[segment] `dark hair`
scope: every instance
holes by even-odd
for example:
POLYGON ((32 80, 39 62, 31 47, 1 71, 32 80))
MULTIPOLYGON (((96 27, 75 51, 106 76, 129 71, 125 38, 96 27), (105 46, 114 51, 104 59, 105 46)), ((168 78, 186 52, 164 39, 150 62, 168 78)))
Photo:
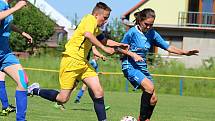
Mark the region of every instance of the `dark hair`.
POLYGON ((150 8, 145 8, 147 9, 144 9, 141 11, 134 13, 135 20, 135 24, 139 24, 139 22, 144 20, 148 18, 155 18, 156 16, 155 15, 155 11, 154 10, 150 8))
POLYGON ((102 10, 111 11, 111 8, 104 3, 102 2, 98 2, 94 8, 92 12, 93 13, 94 13, 102 9, 102 10))

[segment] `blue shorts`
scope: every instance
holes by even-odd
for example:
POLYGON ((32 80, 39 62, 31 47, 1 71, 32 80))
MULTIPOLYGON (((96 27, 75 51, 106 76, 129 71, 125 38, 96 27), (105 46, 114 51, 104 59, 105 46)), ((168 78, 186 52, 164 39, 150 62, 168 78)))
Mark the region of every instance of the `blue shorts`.
POLYGON ((15 55, 11 53, 8 53, 4 55, 0 55, 0 71, 2 71, 5 67, 10 66, 16 64, 20 64, 19 60, 17 59, 15 55))
POLYGON ((124 75, 129 81, 131 83, 135 89, 139 89, 142 81, 145 79, 143 78, 147 78, 153 82, 152 78, 148 71, 149 70, 140 70, 133 68, 130 68, 122 70, 124 74, 124 75))

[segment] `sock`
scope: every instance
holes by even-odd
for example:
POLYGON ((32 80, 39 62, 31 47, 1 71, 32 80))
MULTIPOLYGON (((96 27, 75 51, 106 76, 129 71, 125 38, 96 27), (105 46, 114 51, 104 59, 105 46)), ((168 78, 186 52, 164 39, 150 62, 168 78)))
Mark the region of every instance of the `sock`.
POLYGON ((96 98, 92 101, 94 101, 94 108, 97 115, 98 121, 106 121, 106 115, 104 102, 104 98, 103 97, 101 98, 96 98))
POLYGON ((56 98, 59 93, 58 91, 51 89, 42 89, 36 88, 34 89, 33 90, 33 95, 36 95, 41 97, 50 101, 57 102, 56 99, 56 98))
POLYGON ((150 119, 154 109, 155 105, 150 105, 149 108, 148 115, 148 119, 150 119))
POLYGON ((145 121, 148 117, 148 113, 150 109, 150 100, 152 96, 153 95, 145 91, 144 90, 141 97, 141 101, 140 114, 140 118, 139 116, 140 120, 141 121, 145 121))
POLYGON ((76 100, 80 100, 84 93, 84 90, 80 89, 77 95, 76 100))
POLYGON ((2 104, 2 109, 6 109, 9 105, 7 94, 5 86, 5 81, 0 81, 0 100, 2 104))
POLYGON ((16 121, 25 121, 26 114, 27 108, 27 91, 22 91, 16 90, 15 96, 16 98, 16 121))

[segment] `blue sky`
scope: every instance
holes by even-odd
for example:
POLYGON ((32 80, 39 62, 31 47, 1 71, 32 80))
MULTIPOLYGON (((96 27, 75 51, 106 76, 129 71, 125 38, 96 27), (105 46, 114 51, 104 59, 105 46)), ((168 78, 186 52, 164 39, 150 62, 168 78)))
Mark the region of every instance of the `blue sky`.
POLYGON ((71 20, 74 19, 75 13, 77 13, 79 19, 80 19, 86 14, 91 13, 92 10, 96 3, 100 1, 105 3, 109 6, 110 6, 112 10, 111 14, 110 19, 113 18, 120 18, 120 16, 126 12, 131 8, 137 4, 137 3, 141 1, 142 0, 46 0, 48 3, 61 13, 66 17, 71 20))

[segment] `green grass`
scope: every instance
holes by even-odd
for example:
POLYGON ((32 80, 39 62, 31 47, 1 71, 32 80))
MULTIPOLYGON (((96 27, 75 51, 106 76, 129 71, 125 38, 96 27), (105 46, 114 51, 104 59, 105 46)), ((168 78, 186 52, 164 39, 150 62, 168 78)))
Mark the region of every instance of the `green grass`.
MULTIPOLYGON (((155 82, 155 87, 156 91, 160 94, 172 94, 179 95, 179 80, 183 79, 183 95, 189 96, 210 97, 215 97, 215 80, 199 79, 182 78, 170 77, 158 77, 154 76, 153 78, 155 82)), ((157 74, 180 75, 194 76, 198 76, 215 77, 215 67, 210 69, 203 67, 196 69, 186 69, 183 64, 175 61, 170 61, 172 62, 164 63, 159 65, 149 66, 149 71, 152 73, 157 74)), ((44 69, 59 70, 60 57, 59 55, 53 56, 47 55, 43 55, 39 57, 31 57, 27 59, 21 59, 21 62, 24 67, 40 68, 44 69)), ((58 73, 54 72, 49 72, 29 70, 26 70, 31 84, 33 82, 38 82, 44 86, 50 88, 59 88, 58 73)), ((125 77, 122 75, 100 75, 100 79, 103 86, 106 91, 125 91, 125 77)), ((98 60, 99 66, 99 70, 102 72, 121 72, 121 67, 120 63, 119 58, 111 58, 109 56, 107 61, 98 60)), ((129 91, 133 90, 129 83, 129 91)))
MULTIPOLYGON (((158 96, 159 100, 154 113, 152 117, 151 121, 215 121, 215 99, 213 98, 190 97, 186 96, 169 95, 159 94, 158 96)), ((87 93, 83 97, 80 104, 75 104, 73 103, 77 90, 72 95, 71 99, 66 105, 66 110, 64 111, 54 108, 54 103, 45 100, 40 98, 41 97, 36 97, 28 98, 28 103, 27 120, 30 121, 96 121, 96 117, 95 113, 93 109, 93 105, 91 100, 87 93)), ((127 115, 131 115, 137 118, 139 111, 139 102, 141 93, 135 93, 115 92, 111 92, 105 91, 105 103, 111 106, 111 109, 107 111, 107 116, 109 121, 120 121, 120 118, 127 115)), ((14 91, 15 89, 10 86, 7 89, 10 102, 14 102, 14 91)), ((0 121, 15 121, 15 113, 11 113, 8 117, 0 117, 0 121)))

